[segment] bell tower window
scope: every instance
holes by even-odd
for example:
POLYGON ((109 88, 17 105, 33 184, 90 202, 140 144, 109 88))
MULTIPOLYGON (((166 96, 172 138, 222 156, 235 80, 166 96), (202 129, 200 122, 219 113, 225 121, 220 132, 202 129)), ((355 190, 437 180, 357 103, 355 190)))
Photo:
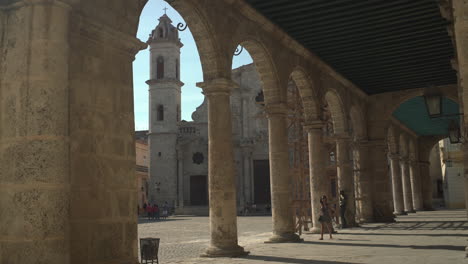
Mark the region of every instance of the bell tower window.
POLYGON ((164 109, 163 105, 159 105, 157 108, 157 121, 163 121, 164 119, 164 109))
POLYGON ((158 34, 159 38, 163 38, 164 33, 163 35, 163 29, 161 28, 158 29, 158 34))
POLYGON ((158 57, 157 62, 157 79, 163 79, 164 77, 164 58, 162 57, 158 57))

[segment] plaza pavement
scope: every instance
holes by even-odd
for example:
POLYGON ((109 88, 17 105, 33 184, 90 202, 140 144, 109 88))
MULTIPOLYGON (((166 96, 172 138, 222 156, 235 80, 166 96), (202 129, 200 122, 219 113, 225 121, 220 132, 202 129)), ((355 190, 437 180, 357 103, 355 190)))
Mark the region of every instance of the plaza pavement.
POLYGON ((160 254, 160 264, 181 263, 189 264, 210 263, 216 264, 253 263, 335 264, 354 263, 402 264, 406 263, 425 264, 449 264, 468 263, 465 257, 465 248, 468 244, 468 227, 465 210, 440 210, 442 211, 420 212, 399 217, 396 223, 388 223, 366 224, 357 228, 339 230, 332 241, 326 235, 324 241, 318 241, 319 235, 315 234, 303 234, 304 243, 268 244, 263 243, 271 234, 271 217, 238 217, 239 244, 249 251, 251 255, 241 258, 200 258, 199 256, 209 244, 209 226, 208 217, 193 217, 187 216, 171 217, 166 220, 155 222, 141 221, 138 227, 139 237, 161 237, 160 254))

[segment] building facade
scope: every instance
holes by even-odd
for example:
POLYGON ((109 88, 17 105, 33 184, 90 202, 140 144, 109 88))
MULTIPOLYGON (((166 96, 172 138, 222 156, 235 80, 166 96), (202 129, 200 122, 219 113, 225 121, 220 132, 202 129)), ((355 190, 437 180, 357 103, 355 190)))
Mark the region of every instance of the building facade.
POLYGON ((149 164, 149 153, 147 137, 147 131, 136 131, 135 147, 136 165, 136 173, 138 193, 138 207, 141 214, 145 203, 146 205, 149 201, 148 200, 149 174, 149 170, 148 172, 149 164))
MULTIPOLYGON (((151 203, 162 203, 167 202, 176 208, 178 213, 187 214, 208 214, 208 116, 206 99, 192 114, 193 121, 180 120, 181 99, 181 88, 183 84, 179 80, 179 64, 181 43, 178 37, 178 32, 166 14, 159 19, 160 23, 150 35, 150 78, 148 82, 150 93, 149 143, 150 147, 150 180, 149 197, 151 203)), ((263 95, 260 80, 254 65, 248 64, 232 71, 232 79, 238 85, 231 94, 231 107, 233 124, 231 132, 235 143, 235 169, 237 176, 238 204, 241 211, 246 205, 255 204, 261 207, 271 204, 270 195, 268 152, 268 127, 267 120, 264 114, 263 95)))
POLYGON ((464 170, 462 146, 461 144, 451 144, 448 138, 439 141, 438 146, 440 150, 440 162, 442 170, 442 184, 444 203, 446 208, 455 209, 466 208, 465 202, 464 181, 464 170))

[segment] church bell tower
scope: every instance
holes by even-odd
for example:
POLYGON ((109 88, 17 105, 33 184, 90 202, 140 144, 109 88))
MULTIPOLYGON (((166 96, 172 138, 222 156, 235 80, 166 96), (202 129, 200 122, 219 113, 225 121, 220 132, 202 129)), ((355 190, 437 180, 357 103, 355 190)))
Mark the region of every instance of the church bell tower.
POLYGON ((150 160, 149 171, 150 175, 149 198, 150 203, 156 203, 160 205, 167 201, 170 206, 175 206, 177 199, 177 153, 176 149, 178 129, 178 123, 181 118, 181 88, 183 84, 180 80, 180 50, 183 45, 180 41, 177 28, 173 26, 170 18, 165 14, 159 18, 159 24, 151 33, 147 42, 150 47, 150 79, 146 82, 149 86, 149 140, 150 160))

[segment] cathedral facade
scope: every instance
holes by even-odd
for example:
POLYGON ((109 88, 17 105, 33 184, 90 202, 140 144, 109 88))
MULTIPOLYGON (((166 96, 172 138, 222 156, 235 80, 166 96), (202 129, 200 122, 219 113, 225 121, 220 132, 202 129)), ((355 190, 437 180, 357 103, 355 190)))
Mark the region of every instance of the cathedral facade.
MULTIPOLYGON (((206 99, 192 114, 193 121, 181 120, 181 94, 183 84, 180 80, 180 51, 182 44, 179 39, 178 32, 167 15, 163 15, 159 20, 159 24, 152 32, 148 41, 150 48, 150 80, 146 81, 149 86, 149 128, 148 135, 150 154, 150 167, 149 202, 161 204, 166 202, 175 208, 177 213, 184 214, 208 214, 208 116, 206 99)), ((224 133, 232 133, 234 141, 235 166, 237 178, 237 201, 239 210, 253 204, 261 208, 270 204, 270 184, 268 146, 268 123, 264 114, 263 95, 260 80, 254 65, 250 64, 232 70, 232 79, 239 85, 233 89, 231 94, 232 130, 224 133)))

